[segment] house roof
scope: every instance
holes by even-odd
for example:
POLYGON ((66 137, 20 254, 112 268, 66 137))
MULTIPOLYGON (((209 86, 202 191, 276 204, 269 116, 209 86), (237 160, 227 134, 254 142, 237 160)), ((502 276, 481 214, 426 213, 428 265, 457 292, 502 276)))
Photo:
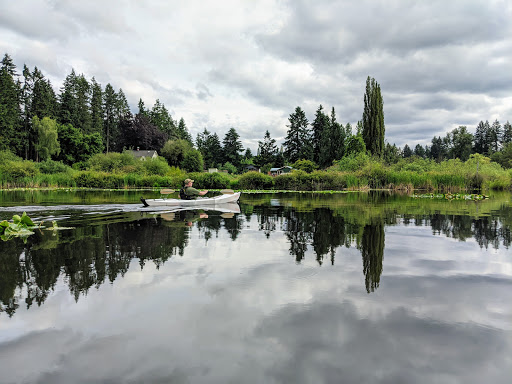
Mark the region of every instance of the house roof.
POLYGON ((131 152, 136 158, 141 157, 151 157, 156 156, 158 155, 156 150, 132 150, 131 152))
POLYGON ((293 167, 289 166, 282 166, 284 167, 280 167, 272 168, 270 170, 271 172, 275 172, 286 168, 287 169, 293 169, 293 167))

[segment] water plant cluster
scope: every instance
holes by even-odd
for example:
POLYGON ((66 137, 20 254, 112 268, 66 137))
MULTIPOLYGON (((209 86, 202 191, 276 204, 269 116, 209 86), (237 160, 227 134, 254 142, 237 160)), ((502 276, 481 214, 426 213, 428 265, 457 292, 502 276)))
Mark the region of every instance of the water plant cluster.
POLYGON ((0 222, 0 238, 5 241, 9 240, 15 237, 20 237, 26 240, 27 237, 34 234, 33 229, 37 227, 36 225, 26 213, 27 212, 23 212, 22 216, 16 215, 18 214, 13 215, 12 222, 8 222, 7 220, 0 222))

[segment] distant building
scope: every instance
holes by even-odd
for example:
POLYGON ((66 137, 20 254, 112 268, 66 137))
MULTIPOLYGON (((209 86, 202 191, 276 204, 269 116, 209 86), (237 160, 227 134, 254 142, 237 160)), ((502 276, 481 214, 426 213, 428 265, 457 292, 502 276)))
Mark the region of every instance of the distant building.
POLYGON ((245 166, 245 171, 247 172, 251 171, 260 172, 260 169, 257 167, 251 164, 245 166))
POLYGON ((276 176, 287 173, 291 172, 294 169, 290 166, 283 166, 285 167, 271 168, 269 173, 270 173, 271 176, 276 176))
POLYGON ((208 173, 217 173, 218 171, 218 169, 216 168, 209 168, 208 171, 208 173))
POLYGON ((131 150, 127 152, 129 152, 137 159, 143 160, 151 158, 157 158, 158 154, 156 150, 139 150, 137 147, 137 150, 131 150))

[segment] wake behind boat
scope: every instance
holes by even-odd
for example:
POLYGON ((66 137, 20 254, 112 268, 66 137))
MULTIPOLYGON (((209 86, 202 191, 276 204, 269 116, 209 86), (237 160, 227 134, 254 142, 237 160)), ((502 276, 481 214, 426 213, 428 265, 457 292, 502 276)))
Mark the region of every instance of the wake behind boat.
POLYGON ((151 199, 145 199, 141 196, 141 201, 145 207, 154 206, 181 206, 185 207, 192 206, 190 207, 211 206, 215 206, 224 204, 229 203, 237 202, 240 198, 241 192, 237 192, 230 194, 224 194, 217 196, 209 198, 199 198, 195 200, 188 200, 167 198, 151 199))

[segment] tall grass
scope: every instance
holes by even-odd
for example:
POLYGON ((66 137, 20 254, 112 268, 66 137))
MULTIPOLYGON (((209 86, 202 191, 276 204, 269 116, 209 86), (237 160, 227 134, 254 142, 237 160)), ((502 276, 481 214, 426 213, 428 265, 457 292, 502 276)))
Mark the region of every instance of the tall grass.
POLYGON ((76 187, 99 188, 154 188, 161 187, 180 188, 187 177, 194 179, 196 187, 204 189, 269 189, 306 191, 384 189, 400 190, 451 191, 451 192, 496 189, 504 190, 512 188, 512 170, 505 170, 497 163, 491 162, 489 158, 479 155, 473 155, 465 162, 455 159, 444 161, 440 163, 422 159, 403 159, 394 165, 388 165, 376 158, 363 154, 346 157, 338 161, 327 170, 308 172, 300 170, 274 177, 259 172, 249 172, 238 176, 219 173, 198 172, 189 174, 178 168, 169 166, 164 158, 150 159, 143 161, 137 160, 127 153, 113 153, 96 155, 87 162, 72 168, 59 162, 49 160, 38 163, 24 160, 5 151, 0 151, 0 188, 33 187, 76 187))

